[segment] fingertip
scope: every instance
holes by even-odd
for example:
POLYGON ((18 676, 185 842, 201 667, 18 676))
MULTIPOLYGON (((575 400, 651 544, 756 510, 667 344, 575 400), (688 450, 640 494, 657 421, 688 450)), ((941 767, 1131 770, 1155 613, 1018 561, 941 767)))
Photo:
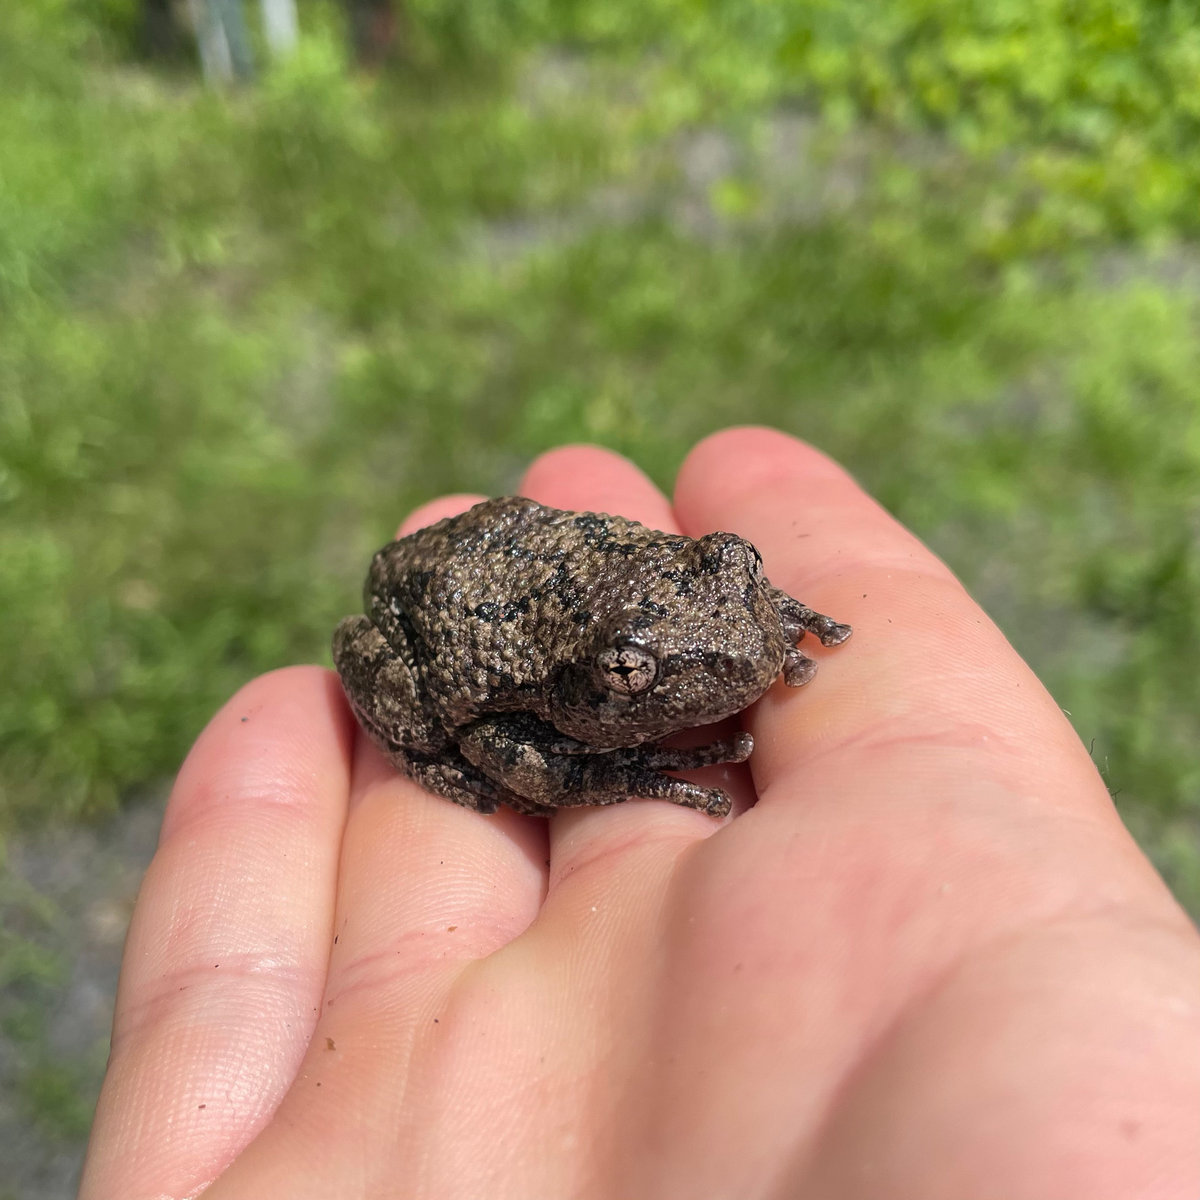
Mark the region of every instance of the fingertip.
POLYGON ((781 480, 791 481, 799 477, 824 487, 837 484, 859 490, 851 475, 837 462, 805 441, 773 428, 758 426, 741 426, 718 431, 701 440, 686 457, 679 471, 675 488, 675 503, 678 510, 691 510, 702 500, 712 504, 716 488, 719 503, 725 503, 746 492, 765 492, 781 480))
POLYGON ((632 518, 658 529, 673 529, 674 522, 669 503, 657 487, 637 465, 618 453, 595 445, 573 444, 545 452, 530 464, 521 483, 522 493, 544 504, 568 510, 599 512, 632 518))
POLYGON ((820 573, 844 576, 861 569, 898 568, 944 579, 952 577, 945 565, 831 458, 801 440, 771 429, 749 427, 721 431, 699 444, 681 467, 675 493, 675 510, 685 531, 695 536, 714 529, 727 529, 750 539, 764 556, 771 581, 788 590, 820 573))
POLYGON ((348 779, 355 725, 335 671, 315 665, 297 665, 271 671, 248 682, 212 717, 182 764, 165 811, 161 838, 165 837, 222 793, 221 780, 239 772, 236 786, 229 789, 241 793, 256 783, 280 796, 308 794, 312 780, 348 779))
POLYGON ((403 537, 445 518, 459 514, 486 498, 476 493, 452 493, 427 502, 414 509, 404 520, 397 531, 397 537, 403 537))

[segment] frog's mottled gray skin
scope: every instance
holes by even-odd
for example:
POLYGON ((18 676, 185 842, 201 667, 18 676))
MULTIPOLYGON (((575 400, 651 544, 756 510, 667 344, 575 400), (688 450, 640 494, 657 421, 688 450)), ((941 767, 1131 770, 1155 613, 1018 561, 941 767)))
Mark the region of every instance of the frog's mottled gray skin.
POLYGON ((766 581, 757 549, 732 533, 713 533, 698 539, 658 532, 625 518, 550 509, 522 497, 495 498, 385 546, 373 558, 365 588, 366 615, 345 618, 334 635, 333 655, 347 695, 362 726, 400 769, 433 791, 481 812, 494 812, 501 802, 521 812, 546 815, 563 806, 612 804, 637 796, 662 798, 721 817, 730 811, 729 796, 661 772, 747 759, 753 746, 748 733, 689 750, 660 747, 660 738, 738 713, 761 695, 781 672, 791 687, 809 682, 816 665, 794 646, 809 631, 828 647, 846 640, 851 629, 806 607, 766 581))

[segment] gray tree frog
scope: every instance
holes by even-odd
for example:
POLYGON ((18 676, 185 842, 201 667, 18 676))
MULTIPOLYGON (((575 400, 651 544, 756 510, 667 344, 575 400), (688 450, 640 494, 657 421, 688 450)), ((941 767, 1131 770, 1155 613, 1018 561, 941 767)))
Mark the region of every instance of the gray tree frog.
POLYGON ((522 813, 547 815, 564 806, 613 804, 635 796, 666 799, 720 817, 731 809, 728 794, 662 773, 748 758, 754 744, 748 733, 686 749, 664 747, 661 738, 737 714, 758 698, 781 672, 790 687, 808 683, 817 666, 794 645, 808 632, 830 647, 847 639, 850 628, 812 610, 767 581, 757 549, 739 536, 718 532, 695 539, 656 531, 620 516, 560 511, 521 497, 493 498, 387 545, 373 557, 364 592, 365 614, 343 619, 333 637, 334 660, 350 703, 363 728, 401 770, 441 796, 485 813, 505 804, 522 813))

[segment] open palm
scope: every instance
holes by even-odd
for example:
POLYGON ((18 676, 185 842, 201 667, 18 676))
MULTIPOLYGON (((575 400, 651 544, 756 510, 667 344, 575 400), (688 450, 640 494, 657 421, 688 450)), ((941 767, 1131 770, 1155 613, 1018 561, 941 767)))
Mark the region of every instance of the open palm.
MULTIPOLYGON (((1200 939, 1122 827, 1088 756, 1052 699, 948 571, 824 457, 776 433, 736 429, 704 441, 683 466, 672 507, 627 461, 589 447, 557 450, 532 466, 522 492, 556 507, 619 512, 661 529, 737 531, 758 545, 773 583, 856 628, 807 689, 772 688, 747 716, 756 747, 750 767, 702 772, 737 798, 727 823, 655 800, 562 813, 545 822, 505 812, 485 817, 428 794, 393 770, 354 727, 333 674, 296 667, 252 682, 215 717, 181 770, 130 931, 106 1079, 81 1192, 85 1200, 171 1196, 395 1197, 548 1200, 1053 1198, 1191 1200, 1200 1194, 1200 939)), ((458 496, 424 508, 406 530, 468 505, 458 496)))

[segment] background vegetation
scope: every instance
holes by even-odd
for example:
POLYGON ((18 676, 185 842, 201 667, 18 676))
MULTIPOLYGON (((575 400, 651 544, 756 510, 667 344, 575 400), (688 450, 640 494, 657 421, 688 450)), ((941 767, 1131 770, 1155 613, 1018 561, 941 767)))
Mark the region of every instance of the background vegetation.
MULTIPOLYGON (((401 61, 370 75, 349 68, 336 5, 303 3, 300 52, 232 93, 204 90, 190 61, 168 68, 142 60, 136 0, 23 0, 0 11, 0 831, 100 816, 171 772, 211 711, 251 674, 295 660, 326 660, 329 629, 354 604, 364 562, 409 506, 444 489, 504 491, 530 456, 562 440, 595 439, 630 455, 665 485, 695 439, 727 422, 766 421, 832 451, 958 570, 1070 712, 1129 822, 1192 912, 1200 914, 1200 428, 1200 203, 1200 31, 1190 4, 1160 0, 408 0, 401 61)), ((56 969, 31 949, 38 904, 8 881, 0 901, 18 914, 0 950, 0 976, 16 990, 5 1030, 34 1044, 29 1015, 56 969)), ((31 1105, 77 1129, 80 1081, 38 1050, 23 1076, 31 1105)))

